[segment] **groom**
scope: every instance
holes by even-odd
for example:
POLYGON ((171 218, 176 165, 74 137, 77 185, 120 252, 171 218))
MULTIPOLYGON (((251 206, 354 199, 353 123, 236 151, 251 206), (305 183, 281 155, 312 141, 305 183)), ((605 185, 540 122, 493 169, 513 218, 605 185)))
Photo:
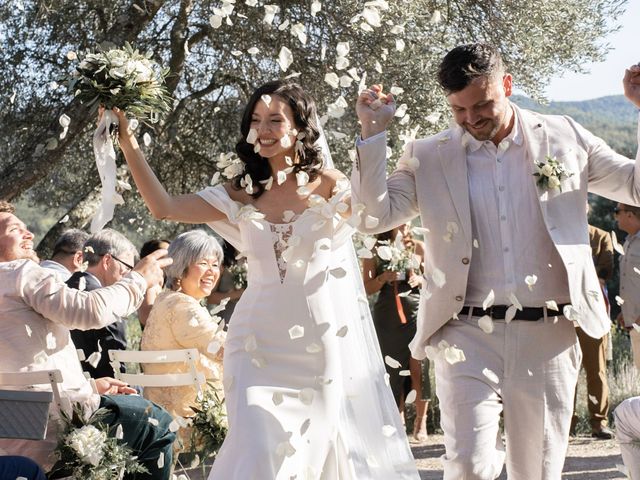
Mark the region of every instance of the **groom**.
MULTIPOLYGON (((557 479, 561 476, 568 439, 574 394, 581 358, 573 322, 595 339, 608 332, 609 324, 591 256, 585 207, 588 191, 628 204, 640 205, 640 172, 633 161, 613 152, 604 142, 567 117, 540 115, 517 107, 508 100, 512 92, 512 77, 504 69, 499 51, 486 44, 472 44, 455 48, 443 58, 437 74, 457 125, 434 136, 409 143, 394 173, 385 181, 386 129, 396 110, 393 98, 375 85, 362 92, 355 107, 362 125, 357 162, 352 177, 354 201, 366 205, 366 214, 379 220, 372 232, 386 231, 420 215, 426 233, 425 287, 421 296, 418 332, 411 345, 413 356, 421 360, 429 346, 440 352, 435 359, 436 381, 445 438, 444 479, 496 479, 502 470, 505 456, 499 434, 500 414, 504 416, 508 476, 510 480, 557 479), (441 350, 448 344, 464 351, 465 361, 446 360, 441 350), (544 169, 535 166, 548 163, 544 169)), ((640 65, 625 72, 624 87, 627 98, 640 108, 640 65)))

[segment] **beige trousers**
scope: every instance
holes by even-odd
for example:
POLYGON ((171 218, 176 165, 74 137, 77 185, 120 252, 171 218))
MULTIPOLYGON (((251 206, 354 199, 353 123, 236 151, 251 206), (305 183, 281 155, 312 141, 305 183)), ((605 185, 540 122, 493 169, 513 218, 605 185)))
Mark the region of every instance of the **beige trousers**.
POLYGON ((619 444, 624 464, 627 468, 629 475, 632 480, 640 480, 640 397, 633 397, 624 401, 615 409, 614 414, 616 429, 616 438, 619 444))
POLYGON ((560 480, 567 447, 576 384, 581 361, 581 353, 573 324, 563 317, 547 318, 536 321, 515 320, 507 324, 503 321, 494 320, 494 330, 490 335, 479 329, 477 316, 458 320, 451 320, 429 340, 434 347, 443 340, 463 350, 467 360, 452 365, 440 354, 435 361, 436 391, 439 400, 446 452, 442 457, 445 480, 492 480, 500 476, 506 456, 508 480, 560 480), (503 413, 506 439, 506 452, 502 442, 499 425, 503 413))

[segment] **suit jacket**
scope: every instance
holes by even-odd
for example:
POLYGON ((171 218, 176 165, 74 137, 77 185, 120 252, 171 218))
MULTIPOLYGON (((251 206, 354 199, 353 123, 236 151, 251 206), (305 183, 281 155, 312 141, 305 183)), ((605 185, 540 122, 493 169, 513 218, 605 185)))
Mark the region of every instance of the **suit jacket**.
MULTIPOLYGON (((107 376, 114 377, 114 372, 109 360, 108 350, 113 349, 126 350, 127 346, 125 322, 118 317, 115 322, 99 329, 83 330, 71 330, 71 337, 76 347, 84 351, 86 359, 94 352, 99 351, 98 342, 102 350, 99 361, 95 367, 86 361, 81 361, 83 370, 89 373, 91 377, 95 379, 107 376)), ((101 283, 92 275, 85 272, 75 272, 66 283, 69 287, 79 289, 80 279, 85 278, 85 291, 91 291, 102 287, 101 283)), ((121 366, 121 370, 124 374, 124 367, 121 366)))
MULTIPOLYGON (((422 360, 430 337, 465 305, 469 265, 473 254, 466 151, 461 139, 464 130, 457 126, 430 137, 409 142, 395 172, 386 180, 386 139, 382 135, 358 146, 358 155, 352 175, 353 202, 366 205, 366 214, 378 219, 377 225, 371 229, 361 224, 362 230, 372 233, 386 231, 420 215, 423 226, 431 230, 426 238, 425 267, 426 284, 420 303, 417 334, 410 346, 414 357, 422 360), (445 238, 449 221, 455 221, 460 227, 459 234, 445 238), (447 283, 434 282, 433 275, 436 268, 445 274, 447 283)), ((524 133, 527 160, 531 163, 531 182, 538 178, 533 176, 535 161, 544 161, 546 155, 555 156, 573 175, 562 181, 562 190, 539 190, 539 206, 549 234, 565 266, 572 306, 564 311, 569 319, 576 321, 588 335, 598 339, 609 331, 609 323, 592 259, 587 226, 586 204, 588 191, 628 204, 640 205, 640 168, 636 170, 634 161, 617 154, 602 141, 568 117, 543 115, 513 107, 524 133)))
POLYGON ((640 323, 640 275, 634 269, 640 269, 640 236, 637 232, 635 235, 628 235, 625 241, 624 248, 624 255, 621 255, 619 260, 620 272, 620 297, 625 301, 621 306, 625 326, 630 327, 635 323, 640 323))
POLYGON ((613 244, 610 233, 594 226, 589 225, 589 236, 592 253, 593 261, 596 268, 596 272, 599 278, 607 281, 611 279, 613 273, 614 259, 614 253, 613 244))

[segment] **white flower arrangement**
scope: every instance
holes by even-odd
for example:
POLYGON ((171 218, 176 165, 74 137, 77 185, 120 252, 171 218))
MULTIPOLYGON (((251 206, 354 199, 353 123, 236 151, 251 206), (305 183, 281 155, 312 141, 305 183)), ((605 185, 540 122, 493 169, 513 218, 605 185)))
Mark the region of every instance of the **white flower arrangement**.
POLYGON ((561 181, 572 176, 573 172, 568 171, 562 164, 557 161, 556 157, 552 157, 547 154, 544 161, 534 163, 536 167, 536 172, 533 174, 537 179, 536 183, 538 187, 544 190, 552 190, 557 188, 562 193, 561 181))
MULTIPOLYGON (((57 444, 54 454, 58 460, 47 476, 55 478, 68 477, 74 480, 103 480, 122 479, 125 474, 140 473, 148 473, 147 469, 139 463, 129 447, 116 438, 108 435, 109 427, 101 421, 109 412, 103 408, 97 410, 86 419, 81 404, 75 404, 72 409, 71 416, 61 410, 61 426, 57 444)), ((121 435, 115 435, 121 439, 121 435)))
POLYGON ((117 107, 140 120, 155 123, 160 115, 171 111, 172 100, 163 82, 169 73, 169 69, 162 69, 150 59, 152 53, 142 54, 126 42, 124 48, 93 52, 79 55, 80 64, 76 67, 76 71, 68 81, 69 88, 81 102, 95 108, 99 105, 104 105, 108 110, 117 107))

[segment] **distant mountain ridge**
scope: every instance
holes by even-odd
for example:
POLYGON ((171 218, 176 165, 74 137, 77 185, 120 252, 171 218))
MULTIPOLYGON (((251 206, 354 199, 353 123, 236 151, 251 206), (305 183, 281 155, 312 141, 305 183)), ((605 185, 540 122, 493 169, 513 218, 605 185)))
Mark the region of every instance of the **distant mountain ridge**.
POLYGON ((604 139, 616 151, 634 159, 638 147, 637 142, 637 134, 638 111, 623 95, 609 96, 583 101, 573 101, 551 102, 547 105, 542 105, 527 97, 515 95, 510 98, 518 106, 545 114, 568 115, 596 135, 604 139))

